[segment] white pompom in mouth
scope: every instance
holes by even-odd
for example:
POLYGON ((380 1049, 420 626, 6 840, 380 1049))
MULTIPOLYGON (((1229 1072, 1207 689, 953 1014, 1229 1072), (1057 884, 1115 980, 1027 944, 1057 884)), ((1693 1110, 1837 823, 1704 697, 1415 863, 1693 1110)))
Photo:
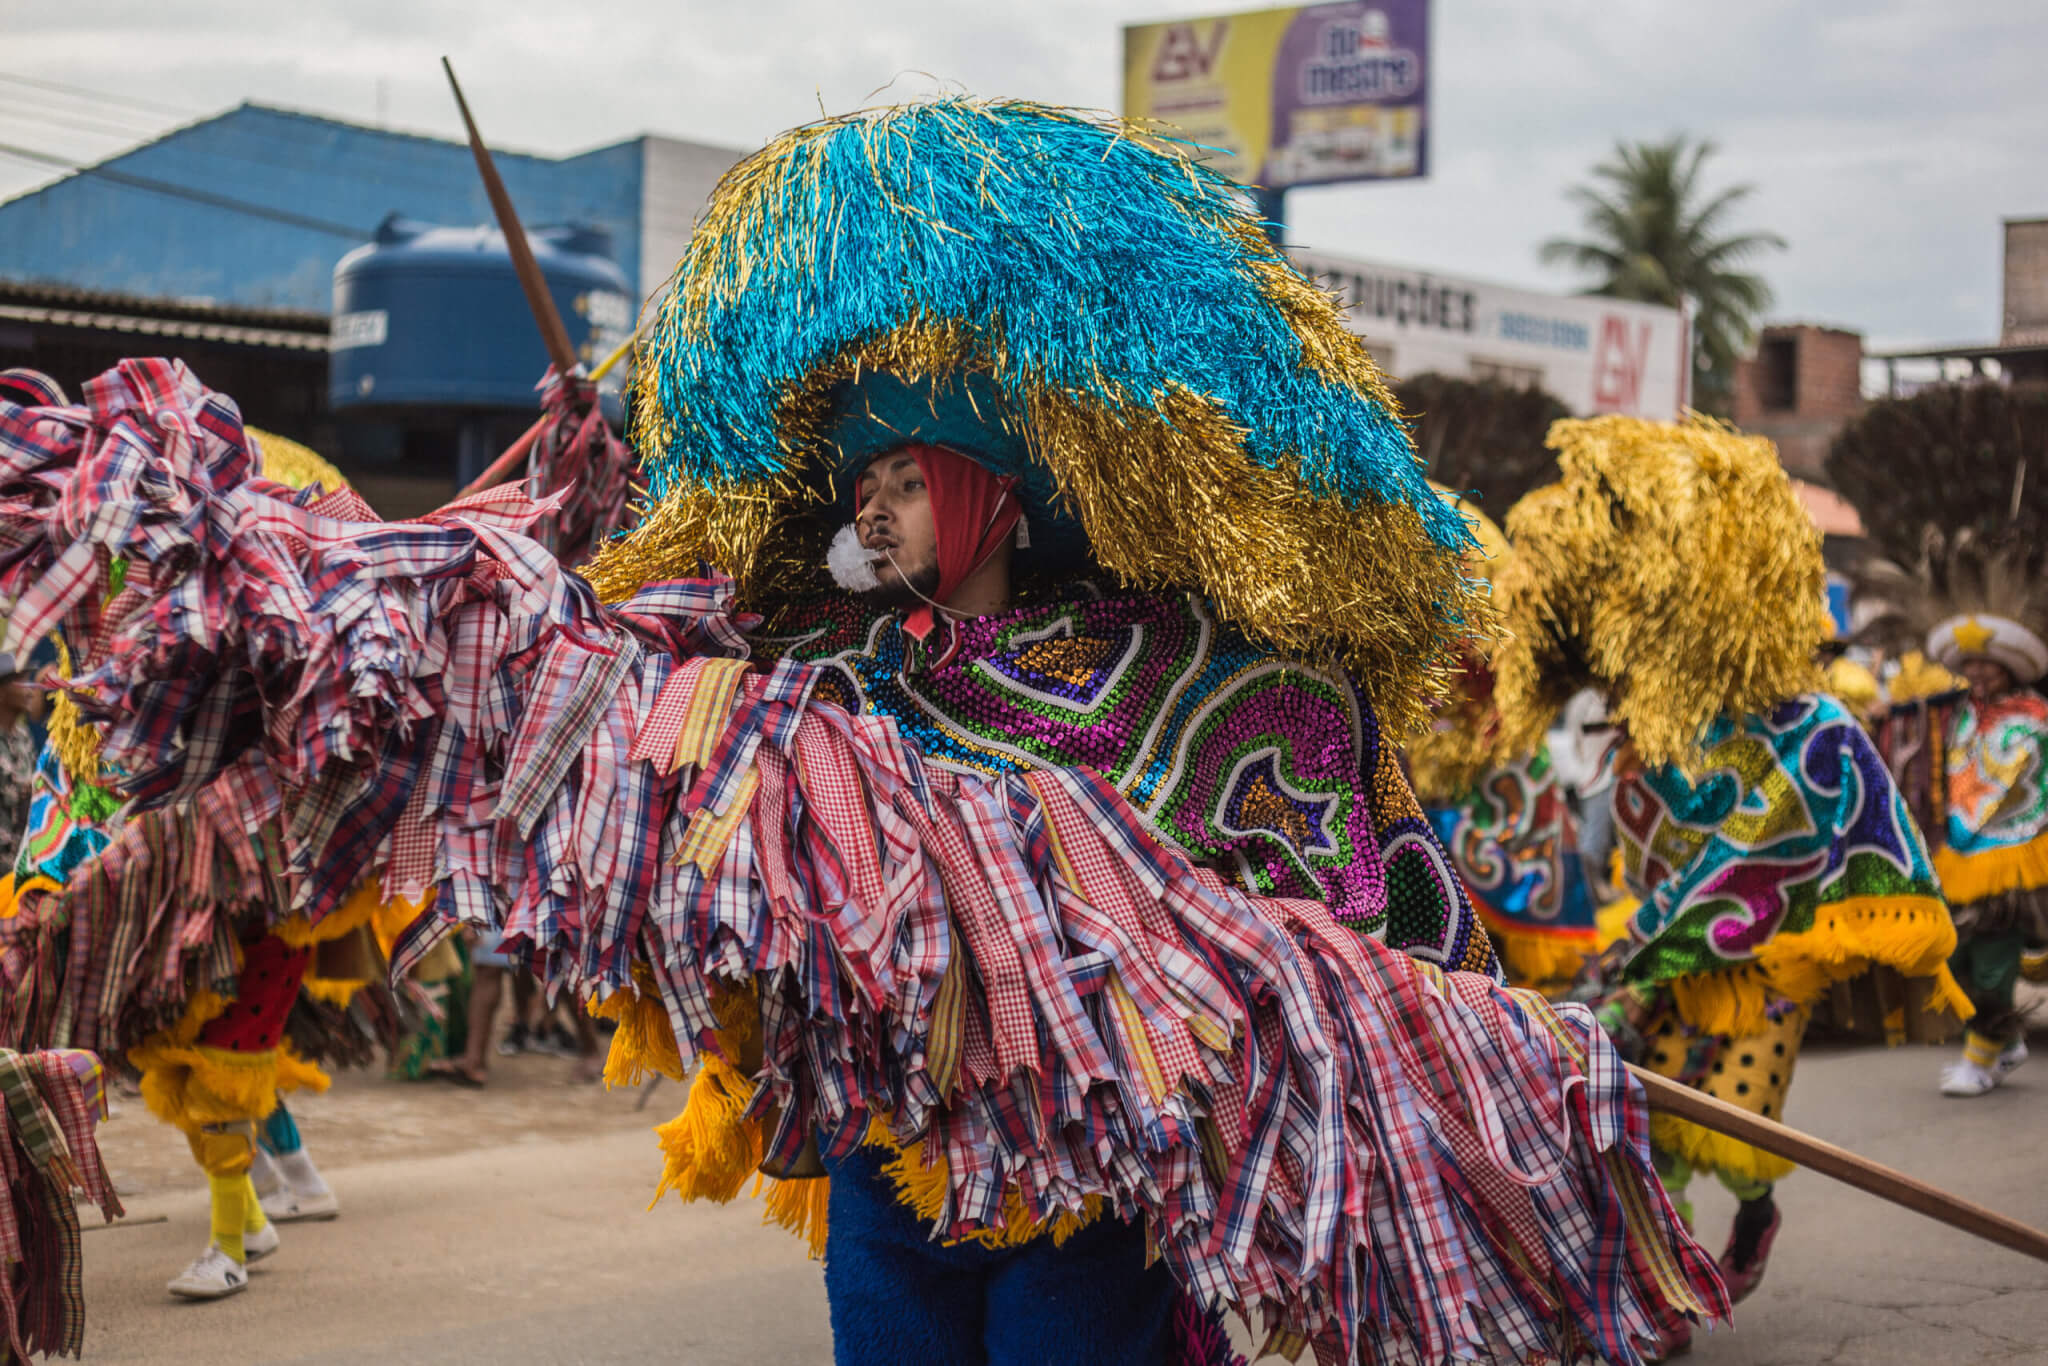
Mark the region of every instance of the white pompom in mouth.
POLYGON ((857 529, 853 522, 842 526, 832 539, 827 554, 827 567, 835 583, 848 592, 868 592, 881 586, 875 568, 882 558, 879 552, 872 551, 861 545, 857 529))

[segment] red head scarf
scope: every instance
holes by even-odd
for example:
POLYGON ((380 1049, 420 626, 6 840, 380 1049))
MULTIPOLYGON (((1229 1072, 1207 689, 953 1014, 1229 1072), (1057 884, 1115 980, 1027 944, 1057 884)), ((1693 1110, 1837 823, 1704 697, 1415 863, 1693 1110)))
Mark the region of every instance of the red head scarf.
MULTIPOLYGON (((1016 479, 994 474, 977 461, 947 447, 912 443, 889 453, 908 453, 916 462, 924 478, 934 523, 939 581, 932 600, 943 604, 1002 544, 1022 517, 1022 507, 1013 491, 1016 479)), ((929 632, 933 620, 931 607, 921 605, 907 617, 906 627, 920 639, 929 632)))

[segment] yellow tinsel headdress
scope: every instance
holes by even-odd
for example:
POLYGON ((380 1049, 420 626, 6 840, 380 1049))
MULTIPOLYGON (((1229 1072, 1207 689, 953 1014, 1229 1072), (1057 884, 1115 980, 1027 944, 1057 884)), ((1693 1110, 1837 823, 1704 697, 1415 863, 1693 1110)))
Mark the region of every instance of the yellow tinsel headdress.
POLYGON ((311 449, 293 440, 245 424, 244 433, 258 454, 262 476, 295 489, 301 489, 317 483, 330 494, 349 487, 347 480, 333 465, 311 449))
MULTIPOLYGON (((1455 687, 1433 715, 1428 726, 1410 741, 1405 751, 1413 787, 1420 798, 1427 804, 1450 802, 1465 794, 1498 759, 1495 752, 1498 721, 1493 702, 1494 679, 1489 654, 1492 641, 1472 641, 1455 687)), ((1499 527, 1472 502, 1433 484, 1469 522, 1477 547, 1467 555, 1467 572, 1473 579, 1490 585, 1505 567, 1513 551, 1499 527)))
POLYGON ((1386 382, 1330 297, 1298 273, 1269 241, 1242 194, 1180 148, 1113 119, 1023 103, 947 99, 814 123, 782 135, 722 180, 650 328, 637 366, 634 436, 651 499, 639 528, 602 550, 585 572, 607 598, 711 563, 736 578, 743 601, 759 606, 816 584, 850 461, 849 416, 880 432, 977 421, 991 440, 969 454, 1019 481, 1035 559, 1073 553, 1135 587, 1200 589, 1232 624, 1279 651, 1343 658, 1396 731, 1414 726, 1466 634, 1484 628, 1487 606, 1461 575, 1464 522, 1429 490, 1386 382))
POLYGON ((1508 513, 1507 530, 1515 552, 1496 582, 1496 599, 1509 637, 1495 653, 1503 757, 1530 752, 1562 704, 1582 686, 1604 691, 1645 763, 1692 763, 1702 731, 1718 716, 1754 714, 1819 684, 1815 651, 1831 633, 1819 534, 1795 494, 1770 442, 1697 415, 1679 424, 1613 416, 1555 423, 1547 443, 1558 452, 1563 480, 1528 494, 1508 513))

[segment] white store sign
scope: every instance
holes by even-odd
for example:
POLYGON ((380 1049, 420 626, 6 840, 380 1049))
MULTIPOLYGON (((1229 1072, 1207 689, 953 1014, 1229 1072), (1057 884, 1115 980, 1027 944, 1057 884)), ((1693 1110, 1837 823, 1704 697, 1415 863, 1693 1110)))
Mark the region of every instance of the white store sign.
POLYGON ((1347 308, 1348 321, 1386 372, 1403 378, 1433 371, 1458 378, 1491 379, 1518 386, 1536 384, 1562 400, 1576 414, 1619 413, 1661 419, 1676 417, 1689 400, 1690 340, 1681 313, 1676 309, 1583 295, 1552 295, 1414 269, 1313 252, 1292 251, 1297 266, 1336 293, 1347 308))

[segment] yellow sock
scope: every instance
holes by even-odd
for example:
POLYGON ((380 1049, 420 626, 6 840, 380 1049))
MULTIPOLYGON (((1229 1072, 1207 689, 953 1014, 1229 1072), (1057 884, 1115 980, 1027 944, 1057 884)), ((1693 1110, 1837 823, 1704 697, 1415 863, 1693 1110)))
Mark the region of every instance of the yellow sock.
POLYGON ((1964 1053, 1966 1059, 1980 1067, 1989 1068, 1995 1061, 2003 1046, 2000 1042, 1980 1034, 1973 1030, 1966 1031, 1964 1053))
POLYGON ((249 1231, 245 1209, 245 1193, 250 1185, 245 1172, 225 1175, 209 1175, 212 1238, 225 1254, 239 1264, 247 1262, 244 1244, 245 1230, 249 1231))
POLYGON ((243 1195, 245 1211, 243 1231, 246 1235, 260 1232, 266 1225, 268 1221, 248 1173, 243 1173, 242 1180, 244 1188, 243 1195))

